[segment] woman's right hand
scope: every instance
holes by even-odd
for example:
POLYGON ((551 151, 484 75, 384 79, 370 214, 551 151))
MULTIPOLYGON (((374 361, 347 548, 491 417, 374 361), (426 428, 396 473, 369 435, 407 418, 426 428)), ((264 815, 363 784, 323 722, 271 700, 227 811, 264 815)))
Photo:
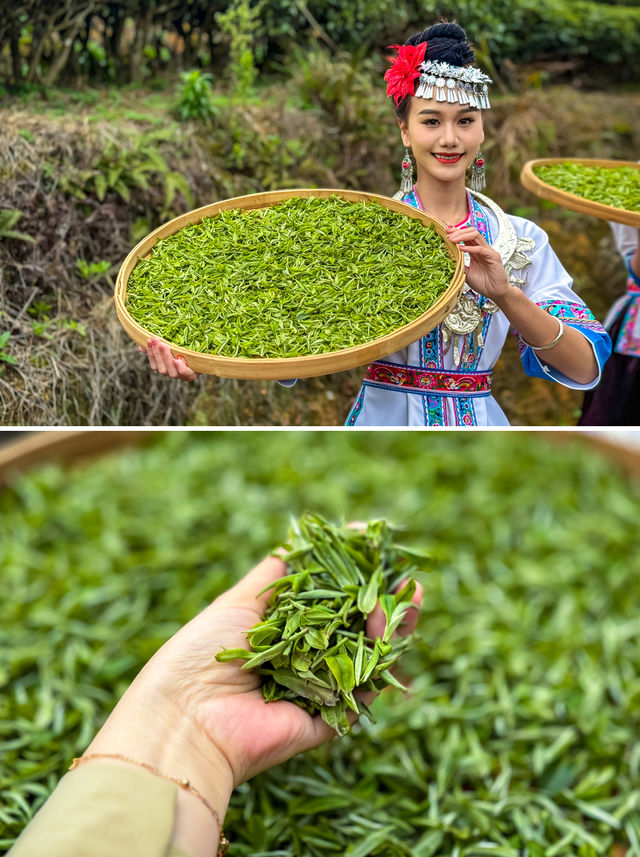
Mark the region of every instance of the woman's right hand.
POLYGON ((142 353, 146 353, 149 359, 149 363, 152 370, 157 372, 162 375, 188 382, 195 380, 200 374, 189 368, 183 357, 174 357, 168 345, 155 337, 151 337, 147 343, 147 348, 145 349, 138 345, 137 348, 142 353))

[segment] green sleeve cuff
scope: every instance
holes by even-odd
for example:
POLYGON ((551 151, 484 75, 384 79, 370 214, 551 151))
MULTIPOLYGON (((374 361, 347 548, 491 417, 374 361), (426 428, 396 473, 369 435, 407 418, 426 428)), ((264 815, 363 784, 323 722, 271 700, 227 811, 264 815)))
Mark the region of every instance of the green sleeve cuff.
POLYGON ((87 764, 64 776, 48 800, 26 827, 9 853, 10 857, 85 857, 115 857, 134 854, 138 857, 190 857, 182 850, 172 845, 171 838, 174 825, 177 785, 145 771, 120 765, 102 764, 87 764))

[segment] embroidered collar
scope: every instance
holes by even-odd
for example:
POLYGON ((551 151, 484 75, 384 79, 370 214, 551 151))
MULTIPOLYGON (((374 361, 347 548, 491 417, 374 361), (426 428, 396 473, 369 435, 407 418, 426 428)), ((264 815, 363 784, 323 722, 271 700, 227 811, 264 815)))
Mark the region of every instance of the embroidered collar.
MULTIPOLYGON (((406 195, 402 200, 405 204, 411 205, 421 211, 425 211, 417 190, 416 185, 414 185, 410 194, 406 195)), ((464 225, 473 217, 473 200, 469 192, 467 190, 467 214, 465 218, 454 226, 458 227, 464 225)))

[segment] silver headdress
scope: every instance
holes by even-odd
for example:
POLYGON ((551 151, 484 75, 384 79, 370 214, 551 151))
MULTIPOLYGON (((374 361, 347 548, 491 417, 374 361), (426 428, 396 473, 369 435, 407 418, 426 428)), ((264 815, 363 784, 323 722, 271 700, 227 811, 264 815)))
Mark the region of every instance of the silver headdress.
POLYGON ((465 67, 455 66, 448 63, 434 60, 428 60, 420 64, 419 69, 421 73, 415 89, 415 96, 428 99, 433 98, 435 93, 435 100, 439 102, 457 103, 483 109, 490 108, 487 84, 493 83, 492 79, 477 68, 469 66, 465 67))

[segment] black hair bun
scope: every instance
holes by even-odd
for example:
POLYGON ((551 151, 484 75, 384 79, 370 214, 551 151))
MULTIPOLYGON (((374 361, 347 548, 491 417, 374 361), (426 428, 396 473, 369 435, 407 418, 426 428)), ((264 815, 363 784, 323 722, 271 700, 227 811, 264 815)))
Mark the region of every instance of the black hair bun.
POLYGON ((427 41, 430 39, 442 38, 465 42, 467 41, 466 32, 459 24, 452 22, 441 22, 433 25, 423 32, 424 40, 427 41))
POLYGON ((420 33, 412 35, 405 44, 416 45, 424 41, 428 42, 425 60, 434 60, 446 62, 458 66, 465 66, 475 62, 475 54, 469 43, 464 29, 456 23, 450 22, 442 22, 433 25, 420 33))

